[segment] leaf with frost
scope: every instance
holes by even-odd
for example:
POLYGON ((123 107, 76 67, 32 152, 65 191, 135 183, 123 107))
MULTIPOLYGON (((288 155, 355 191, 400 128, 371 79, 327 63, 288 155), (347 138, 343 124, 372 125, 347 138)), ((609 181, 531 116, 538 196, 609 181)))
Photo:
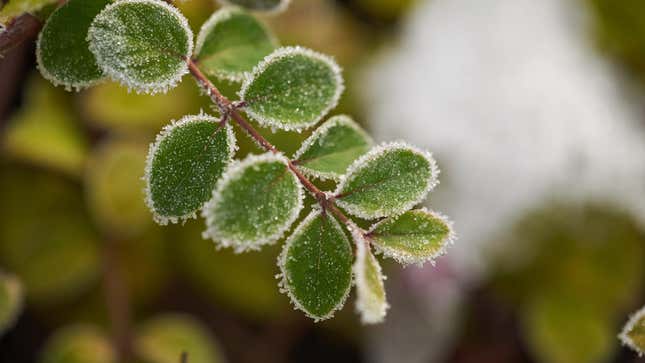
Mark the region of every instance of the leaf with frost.
POLYGON ((214 117, 201 114, 188 116, 165 127, 150 148, 146 164, 146 201, 158 223, 165 224, 169 221, 174 223, 192 217, 210 198, 217 181, 231 160, 236 150, 235 138, 231 125, 222 126, 214 117))
POLYGON ((349 293, 352 279, 352 260, 353 256, 350 243, 338 222, 330 215, 315 209, 300 224, 286 242, 279 258, 279 264, 282 274, 281 288, 288 294, 295 306, 317 321, 331 318, 334 312, 342 307, 349 293))
POLYGON ((448 244, 452 243, 455 237, 451 222, 445 217, 437 213, 423 208, 408 211, 400 215, 385 219, 372 226, 368 234, 370 240, 379 252, 404 264, 417 263, 432 261, 439 256, 443 255, 448 244))
POLYGON ((251 11, 263 12, 272 13, 276 13, 280 12, 284 10, 288 7, 290 0, 219 0, 220 3, 224 5, 236 5, 251 11))
POLYGON ((247 104, 245 111, 262 125, 287 130, 301 129, 312 126, 325 116, 331 109, 335 107, 344 89, 340 67, 329 57, 305 48, 297 47, 284 47, 278 49, 263 59, 241 85, 240 96, 247 104))
POLYGON ((103 73, 97 64, 95 56, 89 51, 87 38, 88 30, 97 14, 106 7, 110 0, 70 0, 54 11, 48 19, 38 37, 36 54, 38 67, 44 77, 56 85, 62 85, 69 89, 73 88, 80 89, 88 87, 103 79, 103 73))
POLYGON ((623 344, 636 351, 639 356, 643 355, 645 351, 645 306, 632 315, 619 336, 619 338, 623 344))
POLYGON ((174 7, 160 0, 121 0, 106 7, 95 19, 88 31, 89 48, 96 58, 98 65, 109 77, 138 92, 152 93, 163 92, 175 86, 188 71, 187 65, 183 58, 191 56, 193 44, 193 35, 184 16, 174 7))
POLYGON ((41 363, 117 363, 117 358, 110 341, 103 332, 91 325, 73 325, 62 328, 54 333, 54 334, 47 342, 42 355, 41 363))
POLYGON ((0 336, 2 334, 13 326, 22 309, 23 303, 23 293, 22 286, 17 277, 10 275, 0 273, 0 336))
POLYGON ((370 250, 369 244, 357 228, 353 226, 352 233, 356 246, 356 259, 353 266, 353 270, 355 279, 357 296, 356 301, 356 310, 361 316, 361 321, 365 324, 372 324, 382 322, 386 314, 388 307, 384 286, 384 276, 380 265, 370 250))
POLYGON ((295 220, 302 208, 303 198, 302 186, 295 175, 288 169, 286 157, 280 155, 268 153, 260 155, 250 155, 241 162, 231 164, 217 184, 212 198, 204 208, 202 213, 206 220, 207 229, 204 234, 223 247, 234 247, 237 252, 258 249, 262 245, 272 243, 279 239, 295 220))
POLYGON ((424 199, 426 195, 437 183, 438 169, 432 156, 428 153, 402 143, 392 143, 378 146, 355 161, 348 169, 347 173, 342 179, 335 194, 338 205, 357 217, 368 219, 390 216, 405 212, 424 199))
POLYGON ((315 130, 311 136, 304 142, 293 158, 301 171, 307 174, 324 179, 331 179, 338 180, 356 159, 368 151, 372 144, 372 139, 348 116, 342 115, 332 117, 315 130))
POLYGON ((259 22, 256 18, 240 9, 232 7, 225 7, 215 12, 203 25, 197 38, 195 53, 196 59, 199 63, 201 70, 208 75, 237 82, 242 81, 244 73, 252 71, 253 67, 274 50, 276 41, 263 24, 259 22))
POLYGON ((216 341, 208 329, 199 321, 189 315, 179 314, 167 314, 158 316, 143 323, 137 331, 137 336, 134 342, 134 349, 145 362, 158 363, 177 363, 182 352, 187 352, 190 363, 219 363, 224 362, 216 341))

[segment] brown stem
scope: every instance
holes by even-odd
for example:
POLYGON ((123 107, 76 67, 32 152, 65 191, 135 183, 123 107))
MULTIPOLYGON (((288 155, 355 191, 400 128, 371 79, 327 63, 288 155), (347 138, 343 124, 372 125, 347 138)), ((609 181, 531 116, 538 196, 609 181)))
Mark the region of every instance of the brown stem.
POLYGON ((105 248, 104 255, 104 286, 108 313, 112 326, 112 334, 113 344, 118 357, 118 362, 127 362, 132 356, 132 350, 131 341, 132 336, 130 320, 130 313, 129 300, 127 288, 124 283, 124 279, 122 267, 119 263, 120 258, 118 254, 119 246, 118 241, 108 238, 105 248))
POLYGON ((37 35, 43 24, 35 17, 29 14, 25 14, 18 17, 9 23, 6 30, 0 34, 0 57, 4 56, 9 51, 27 40, 34 39, 37 35))
POLYGON ((185 351, 184 350, 181 354, 180 359, 180 363, 188 363, 188 353, 185 351))

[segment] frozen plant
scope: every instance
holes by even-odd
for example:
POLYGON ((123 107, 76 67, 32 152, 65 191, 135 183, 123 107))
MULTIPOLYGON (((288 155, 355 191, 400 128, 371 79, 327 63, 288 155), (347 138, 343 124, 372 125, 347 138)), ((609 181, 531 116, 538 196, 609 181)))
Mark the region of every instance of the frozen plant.
POLYGON ((299 309, 316 321, 326 319, 343 305, 355 280, 357 292, 357 309, 365 323, 382 322, 387 309, 383 272, 373 250, 404 264, 434 261, 454 239, 452 225, 443 215, 426 209, 413 209, 437 183, 439 171, 431 154, 401 142, 373 146, 371 138, 348 116, 338 115, 325 121, 290 159, 271 144, 243 117, 243 113, 261 125, 278 129, 299 131, 317 125, 336 105, 344 89, 340 67, 328 56, 300 47, 278 47, 274 36, 247 10, 274 12, 287 6, 283 0, 229 1, 209 18, 195 40, 184 16, 175 8, 162 0, 70 0, 54 12, 40 33, 37 50, 38 69, 53 83, 71 89, 82 89, 109 78, 141 93, 164 92, 178 84, 189 72, 213 102, 218 118, 203 113, 187 116, 166 126, 149 149, 145 174, 147 204, 159 224, 178 223, 201 214, 206 222, 204 237, 212 239, 218 247, 231 247, 237 252, 255 250, 287 237, 278 264, 281 271, 279 286, 299 309), (237 150, 233 122, 243 129, 266 153, 234 160, 237 150), (242 82, 238 100, 230 100, 220 93, 209 78, 242 82), (307 216, 289 233, 303 209, 306 191, 317 201, 307 216), (309 177, 337 181, 336 191, 323 191, 309 177), (350 216, 361 218, 357 224, 350 216))

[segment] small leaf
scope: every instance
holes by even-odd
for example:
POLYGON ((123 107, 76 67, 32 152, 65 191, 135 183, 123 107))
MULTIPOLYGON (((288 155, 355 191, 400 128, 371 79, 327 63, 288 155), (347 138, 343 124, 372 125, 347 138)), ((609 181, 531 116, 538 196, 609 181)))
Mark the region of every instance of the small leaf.
POLYGON ((213 198, 208 202, 203 211, 207 228, 203 236, 209 237, 223 247, 233 246, 237 252, 258 249, 262 245, 272 243, 279 239, 295 220, 302 208, 303 193, 301 184, 287 166, 287 160, 281 155, 267 153, 258 156, 250 155, 242 161, 230 166, 219 181, 213 193, 213 198))
POLYGON ((331 318, 334 312, 342 307, 349 293, 352 279, 352 251, 350 243, 338 222, 330 214, 324 214, 316 208, 300 224, 286 242, 279 258, 279 264, 282 274, 281 286, 291 299, 295 306, 317 321, 331 318))
POLYGON ((22 309, 23 301, 23 293, 22 286, 17 277, 10 275, 0 273, 0 336, 14 325, 15 322, 22 309))
POLYGON ((36 52, 38 67, 43 76, 54 84, 65 86, 68 90, 72 88, 81 89, 95 84, 103 78, 103 72, 98 66, 95 58, 88 48, 87 33, 92 21, 100 11, 106 7, 110 0, 70 0, 54 11, 48 19, 39 35, 36 52))
POLYGON ((95 56, 99 67, 111 78, 138 92, 150 93, 165 92, 176 85, 184 74, 188 72, 187 65, 183 58, 192 55, 193 35, 185 18, 177 9, 161 0, 122 0, 107 6, 95 19, 88 31, 89 48, 95 56))
POLYGON ((445 217, 435 212, 429 211, 424 208, 408 211, 398 216, 387 218, 373 225, 368 233, 370 240, 379 251, 403 264, 418 263, 420 264, 429 260, 431 261, 444 254, 447 245, 453 242, 455 237, 451 222, 445 217))
POLYGON ((196 212, 210 199, 213 189, 224 170, 231 160, 236 149, 235 138, 231 126, 222 127, 216 118, 202 114, 187 116, 165 127, 150 148, 146 164, 146 200, 149 208, 154 214, 154 219, 160 224, 174 223, 196 216, 196 212))
POLYGON ((302 145, 293 157, 300 170, 306 174, 321 178, 338 180, 345 172, 348 167, 359 157, 368 151, 372 144, 372 140, 349 116, 339 115, 331 118, 315 130, 312 134, 302 145))
POLYGON ((239 6, 248 10, 253 11, 272 13, 276 13, 280 12, 284 10, 288 7, 290 0, 219 0, 220 3, 224 5, 234 5, 239 6))
POLYGON ((214 338, 206 327, 202 325, 199 321, 188 315, 178 314, 166 314, 154 318, 144 323, 138 331, 138 336, 134 343, 136 352, 148 363, 177 363, 182 352, 187 352, 189 359, 189 363, 215 363, 224 362, 214 338))
POLYGON ((438 168, 431 154, 401 143, 391 143, 382 145, 373 149, 354 162, 349 168, 346 175, 339 184, 335 194, 338 205, 357 217, 368 219, 390 216, 405 212, 424 199, 426 195, 437 183, 438 168))
POLYGON ((383 282, 385 278, 382 272, 381 266, 371 252, 368 243, 358 229, 354 226, 352 233, 356 246, 356 259, 353 268, 355 279, 357 296, 356 301, 356 310, 361 316, 361 321, 365 324, 372 324, 382 322, 386 314, 388 306, 383 282))
POLYGON ((275 41, 264 25, 259 22, 256 18, 237 8, 226 7, 214 13, 203 25, 197 38, 195 53, 201 70, 208 75, 237 82, 242 81, 244 73, 252 71, 253 67, 274 50, 275 46, 275 41))
POLYGON ((637 352, 640 357, 645 353, 645 306, 632 315, 619 336, 622 343, 637 352))
POLYGON ((242 85, 239 96, 247 103, 246 112, 253 118, 263 125, 288 130, 297 130, 312 126, 325 116, 328 112, 336 106, 344 87, 340 69, 336 63, 329 57, 301 47, 285 47, 276 50, 257 65, 242 85))
POLYGON ((111 343, 103 333, 93 326, 87 325, 72 325, 61 329, 55 332, 53 336, 48 340, 42 355, 41 363, 117 363, 117 358, 115 353, 112 349, 111 343))

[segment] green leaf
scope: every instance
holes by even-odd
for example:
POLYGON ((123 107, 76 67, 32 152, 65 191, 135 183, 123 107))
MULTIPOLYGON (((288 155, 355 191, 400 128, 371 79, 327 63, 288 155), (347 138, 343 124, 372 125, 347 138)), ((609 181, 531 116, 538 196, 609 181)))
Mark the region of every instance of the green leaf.
POLYGON ((453 242, 455 237, 451 222, 445 217, 435 212, 423 208, 408 211, 398 216, 387 218, 373 225, 368 234, 370 240, 376 248, 386 256, 393 258, 402 264, 421 263, 428 261, 434 262, 436 258, 444 254, 447 245, 453 242))
POLYGON ((286 157, 279 155, 267 153, 258 156, 250 155, 242 161, 231 165, 219 181, 213 193, 213 197, 204 208, 203 215, 206 219, 207 229, 204 234, 223 247, 233 246, 237 252, 258 249, 262 245, 272 243, 278 240, 296 219, 302 207, 303 195, 302 187, 295 175, 288 169, 286 157))
POLYGON ((88 48, 87 34, 91 23, 98 13, 108 4, 111 0, 69 0, 49 17, 38 38, 36 51, 38 67, 44 77, 56 85, 62 85, 69 90, 73 88, 78 90, 95 84, 103 78, 103 72, 98 66, 95 58, 88 48))
POLYGON ((16 17, 17 17, 25 13, 33 13, 38 11, 42 9, 51 4, 55 3, 58 0, 8 0, 5 5, 1 7, 0 12, 0 31, 2 30, 2 26, 7 24, 16 17))
POLYGON ((353 256, 350 243, 338 222, 331 215, 321 213, 320 209, 314 209, 300 224, 286 242, 279 258, 279 264, 282 273, 281 288, 288 294, 294 305, 316 321, 327 319, 333 316, 334 312, 342 307, 349 293, 352 279, 352 262, 353 256))
POLYGON ((197 38, 195 53, 201 70, 208 75, 232 81, 239 82, 243 80, 244 73, 252 71, 254 66, 275 49, 276 41, 263 24, 259 22, 256 18, 240 9, 225 7, 214 13, 203 25, 197 38))
POLYGON ((166 314, 154 318, 144 323, 140 328, 134 344, 137 352, 146 363, 177 363, 182 352, 187 352, 190 363, 215 363, 224 362, 214 338, 206 327, 202 325, 199 321, 188 315, 178 314, 166 314))
POLYGON ((640 357, 645 353, 645 306, 632 315, 619 336, 622 343, 637 352, 640 357))
POLYGON ((382 322, 386 314, 388 307, 384 286, 384 276, 380 265, 370 250, 369 244, 360 230, 355 227, 351 230, 356 246, 356 259, 353 268, 357 294, 356 303, 356 310, 361 316, 361 321, 365 324, 372 324, 382 322))
POLYGON ((248 10, 261 12, 276 13, 280 12, 284 10, 288 7, 290 0, 219 0, 220 3, 224 5, 234 5, 239 6, 248 10))
POLYGON ((340 67, 329 57, 301 47, 284 47, 276 50, 257 65, 244 82, 240 91, 240 96, 247 104, 245 111, 260 124, 287 130, 297 130, 312 126, 320 120, 336 105, 344 88, 340 67))
POLYGON ((87 325, 73 325, 58 330, 54 334, 47 342, 41 357, 40 363, 117 363, 117 358, 115 353, 112 349, 110 342, 103 333, 93 326, 87 325))
POLYGON ((331 179, 338 180, 356 159, 368 151, 372 144, 371 138, 349 117, 345 115, 339 115, 331 118, 317 128, 296 153, 293 157, 298 167, 303 173, 323 179, 331 179))
POLYGON ((216 118, 202 114, 186 116, 177 122, 172 123, 164 128, 150 148, 146 164, 145 180, 146 184, 146 199, 148 206, 153 213, 155 221, 163 225, 169 222, 175 223, 196 216, 196 212, 209 200, 216 183, 231 160, 236 150, 235 138, 230 124, 222 127, 216 118))
POLYGON ((184 74, 188 72, 187 65, 183 57, 191 56, 193 44, 193 34, 182 14, 175 8, 160 0, 123 0, 109 5, 97 16, 89 29, 88 36, 90 44, 89 48, 96 57, 99 67, 111 78, 138 92, 150 93, 165 92, 176 85, 184 74))
POLYGON ((23 292, 21 283, 16 276, 0 273, 0 336, 14 325, 15 322, 22 309, 23 303, 23 292))
POLYGON ((423 200, 427 194, 437 183, 438 168, 431 154, 401 143, 391 143, 382 145, 373 149, 369 153, 362 156, 350 166, 345 176, 339 184, 335 194, 338 205, 357 217, 371 219, 399 214, 408 210, 423 200))

